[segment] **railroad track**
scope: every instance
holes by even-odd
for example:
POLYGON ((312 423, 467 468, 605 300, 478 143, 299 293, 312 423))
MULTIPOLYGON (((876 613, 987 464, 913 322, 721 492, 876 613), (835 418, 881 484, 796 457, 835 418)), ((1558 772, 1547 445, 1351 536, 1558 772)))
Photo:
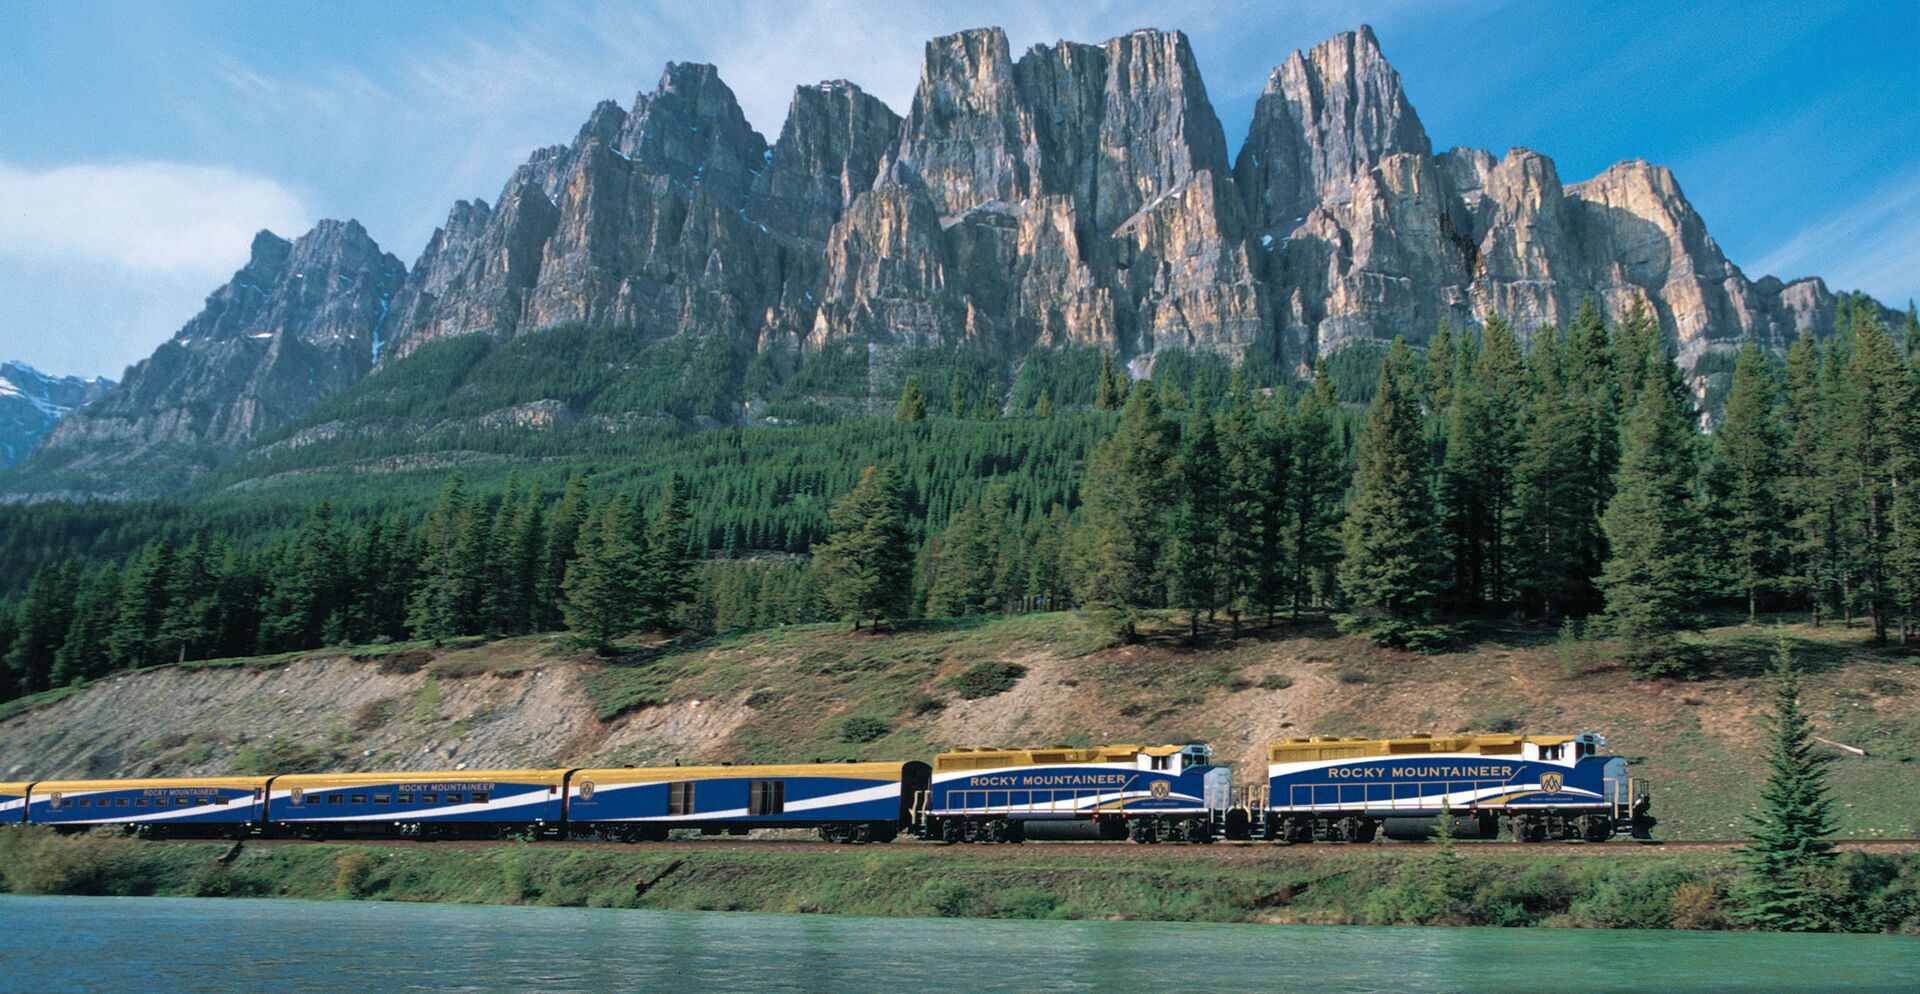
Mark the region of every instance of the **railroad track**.
MULTIPOLYGON (((1082 850, 1129 858, 1153 856, 1241 861, 1365 850, 1417 852, 1431 847, 1430 843, 1384 841, 1367 844, 1323 843, 1284 845, 1262 842, 1218 842, 1208 845, 1143 845, 1115 842, 1029 842, 1017 845, 946 845, 902 839, 877 848, 931 853, 952 852, 985 859, 1003 859, 1048 850, 1082 850)), ((875 846, 853 846, 808 840, 715 838, 630 844, 599 841, 540 841, 535 845, 592 851, 681 854, 762 852, 844 854, 873 851, 875 846)), ((1620 840, 1604 843, 1564 842, 1530 843, 1462 840, 1455 851, 1469 856, 1477 852, 1525 852, 1566 855, 1654 855, 1683 849, 1728 850, 1748 844, 1749 840, 1620 840)), ((337 844, 393 848, 478 851, 527 843, 507 840, 452 840, 425 842, 416 840, 371 838, 317 841, 297 839, 248 839, 245 845, 274 847, 337 844)), ((1920 850, 1920 839, 1849 839, 1833 841, 1839 850, 1890 851, 1920 850)), ((170 839, 154 841, 164 844, 205 844, 210 840, 170 839)))

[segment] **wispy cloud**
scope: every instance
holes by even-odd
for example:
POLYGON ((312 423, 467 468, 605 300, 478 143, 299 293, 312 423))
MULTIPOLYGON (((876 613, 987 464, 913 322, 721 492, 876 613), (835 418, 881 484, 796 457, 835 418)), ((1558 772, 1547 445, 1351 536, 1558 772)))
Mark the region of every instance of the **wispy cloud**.
POLYGON ((0 254, 30 257, 43 262, 65 259, 92 264, 107 264, 138 272, 225 274, 244 261, 252 234, 265 227, 290 237, 301 233, 313 218, 300 196, 277 182, 229 169, 161 162, 76 164, 39 171, 0 164, 0 254))
POLYGON ((1850 206, 1830 218, 1798 229, 1761 257, 1754 270, 1790 278, 1818 273, 1834 288, 1862 289, 1890 304, 1900 305, 1920 272, 1920 168, 1912 168, 1871 189, 1850 206))

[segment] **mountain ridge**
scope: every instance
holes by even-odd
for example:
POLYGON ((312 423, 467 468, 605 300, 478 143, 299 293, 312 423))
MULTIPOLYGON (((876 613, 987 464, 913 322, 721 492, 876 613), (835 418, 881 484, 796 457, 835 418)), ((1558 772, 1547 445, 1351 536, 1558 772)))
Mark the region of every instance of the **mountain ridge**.
POLYGON ((166 466, 140 486, 163 490, 210 468, 364 376, 435 341, 477 333, 501 341, 562 324, 631 328, 635 351, 685 334, 713 339, 778 380, 841 343, 879 355, 903 349, 965 349, 1014 366, 1036 347, 1085 346, 1113 352, 1139 374, 1170 351, 1214 353, 1307 376, 1314 357, 1403 334, 1419 345, 1443 320, 1462 327, 1507 314, 1521 333, 1564 322, 1590 296, 1615 319, 1636 302, 1647 302, 1686 366, 1750 340, 1779 352, 1803 328, 1831 332, 1836 297, 1819 278, 1753 281, 1725 257, 1667 168, 1628 158, 1587 180, 1564 185, 1551 159, 1528 148, 1436 152, 1369 26, 1286 57, 1269 75, 1245 140, 1233 158, 1184 33, 1143 29, 1094 45, 1061 40, 1014 56, 1002 29, 975 29, 927 41, 916 95, 903 115, 844 79, 797 87, 780 134, 772 144, 752 128, 715 66, 675 62, 627 108, 602 100, 569 143, 536 150, 493 200, 458 200, 410 268, 377 247, 356 222, 325 222, 293 243, 263 232, 248 265, 185 327, 94 408, 56 429, 29 466, 82 492, 93 475, 166 466), (299 280, 306 268, 346 275, 317 294, 299 280))

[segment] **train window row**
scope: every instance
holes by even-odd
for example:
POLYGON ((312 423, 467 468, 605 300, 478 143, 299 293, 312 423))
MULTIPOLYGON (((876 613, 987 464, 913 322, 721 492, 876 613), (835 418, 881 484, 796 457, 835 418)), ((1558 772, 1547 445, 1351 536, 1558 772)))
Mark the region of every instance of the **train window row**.
MULTIPOLYGON (((445 794, 423 793, 372 794, 370 799, 372 804, 426 805, 449 804, 490 804, 490 793, 486 792, 450 792, 445 794)), ((369 804, 369 795, 363 794, 343 795, 339 794, 323 795, 306 794, 295 802, 310 806, 316 805, 369 804)))
POLYGON ((124 807, 135 807, 140 808, 178 806, 227 806, 231 800, 226 797, 133 798, 74 798, 70 799, 54 796, 49 798, 49 806, 53 808, 124 807))

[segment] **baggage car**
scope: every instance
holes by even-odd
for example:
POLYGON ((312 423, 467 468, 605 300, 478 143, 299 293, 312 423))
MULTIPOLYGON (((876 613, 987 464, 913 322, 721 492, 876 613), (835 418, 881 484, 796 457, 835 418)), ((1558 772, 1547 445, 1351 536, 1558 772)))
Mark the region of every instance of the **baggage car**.
POLYGON ((662 840, 672 829, 697 829, 706 834, 744 834, 755 828, 802 828, 815 830, 825 841, 855 843, 892 841, 907 818, 912 799, 926 790, 929 766, 921 762, 851 762, 789 765, 582 769, 573 771, 568 788, 569 831, 573 836, 627 841, 662 840))

